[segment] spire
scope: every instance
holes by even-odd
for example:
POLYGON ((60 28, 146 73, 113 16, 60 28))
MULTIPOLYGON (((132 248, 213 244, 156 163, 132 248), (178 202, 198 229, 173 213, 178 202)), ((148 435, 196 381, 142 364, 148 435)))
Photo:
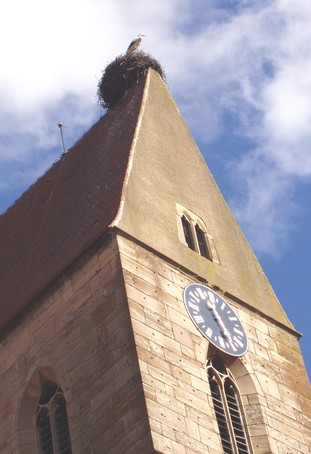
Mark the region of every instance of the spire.
POLYGON ((139 77, 137 82, 131 85, 120 100, 41 178, 0 219, 0 303, 1 327, 7 323, 91 246, 113 227, 160 254, 228 295, 289 329, 293 329, 260 266, 233 217, 221 194, 162 79, 157 72, 149 69, 148 73, 139 77), (195 253, 179 241, 177 218, 178 206, 186 207, 204 220, 217 251, 218 263, 212 262, 195 253))
POLYGON ((139 119, 130 157, 129 174, 125 183, 120 212, 114 223, 119 229, 188 270, 206 280, 208 284, 218 288, 244 304, 291 329, 293 328, 272 289, 257 260, 222 196, 167 88, 157 73, 149 70, 139 119), (195 213, 205 224, 216 248, 219 264, 209 261, 194 252, 179 240, 177 217, 179 204, 195 213))

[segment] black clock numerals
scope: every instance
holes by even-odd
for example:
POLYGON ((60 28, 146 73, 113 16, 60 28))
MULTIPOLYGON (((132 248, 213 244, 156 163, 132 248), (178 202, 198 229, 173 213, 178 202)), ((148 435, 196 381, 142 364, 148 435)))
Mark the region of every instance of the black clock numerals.
POLYGON ((247 338, 243 327, 239 319, 229 304, 219 295, 211 289, 206 286, 199 284, 191 284, 186 287, 184 294, 184 301, 190 317, 197 328, 208 340, 221 350, 235 356, 241 356, 247 351, 247 338))

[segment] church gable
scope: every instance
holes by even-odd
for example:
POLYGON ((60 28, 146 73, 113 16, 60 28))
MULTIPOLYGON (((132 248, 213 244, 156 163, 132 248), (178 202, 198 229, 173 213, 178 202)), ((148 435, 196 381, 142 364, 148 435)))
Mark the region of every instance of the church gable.
POLYGON ((147 77, 140 118, 132 151, 128 178, 124 192, 122 210, 114 225, 143 243, 190 270, 214 285, 268 316, 277 320, 291 329, 293 328, 275 295, 257 260, 222 196, 167 88, 157 73, 151 70, 147 77), (201 227, 208 243, 210 260, 192 250, 180 241, 180 206, 184 207, 193 218, 193 228, 201 223, 201 227))

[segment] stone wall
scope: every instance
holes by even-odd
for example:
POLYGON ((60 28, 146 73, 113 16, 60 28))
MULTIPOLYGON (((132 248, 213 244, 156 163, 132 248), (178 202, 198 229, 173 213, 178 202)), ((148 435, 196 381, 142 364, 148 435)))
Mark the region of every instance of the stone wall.
MULTIPOLYGON (((160 453, 196 454, 201 453, 220 454, 222 450, 205 368, 206 360, 216 352, 196 329, 188 316, 182 299, 184 286, 198 278, 119 235, 95 246, 76 263, 2 333, 0 355, 0 452, 4 454, 35 454, 35 418, 36 406, 44 383, 50 380, 58 382, 65 394, 73 450, 73 454, 160 453)), ((310 452, 310 387, 296 337, 287 330, 234 301, 229 300, 243 322, 249 337, 249 352, 241 359, 223 358, 236 380, 241 394, 254 453, 294 454, 310 452)))
POLYGON ((0 454, 35 454, 35 411, 42 387, 47 380, 57 381, 62 388, 67 402, 67 408, 73 452, 83 454, 151 452, 150 430, 147 419, 137 358, 124 288, 116 242, 114 238, 97 251, 91 251, 77 263, 42 296, 35 301, 2 335, 0 355, 0 428, 0 454))
MULTIPOLYGON (((215 454, 222 452, 205 366, 208 356, 215 353, 190 320, 183 303, 183 290, 187 284, 199 280, 126 239, 118 237, 118 242, 133 328, 154 444, 157 451, 164 453, 192 454, 207 453, 215 454)), ((310 424, 311 409, 310 389, 297 339, 292 333, 226 297, 238 314, 248 333, 249 349, 246 355, 240 359, 223 358, 236 379, 241 394, 254 452, 259 454, 270 453, 281 454, 311 453, 310 424)))

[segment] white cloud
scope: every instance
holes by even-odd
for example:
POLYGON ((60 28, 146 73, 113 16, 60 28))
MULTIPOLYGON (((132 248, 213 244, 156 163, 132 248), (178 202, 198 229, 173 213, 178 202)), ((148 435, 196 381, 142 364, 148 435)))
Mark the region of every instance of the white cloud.
MULTIPOLYGON (((297 178, 311 179, 311 132, 310 128, 311 102, 311 62, 310 53, 311 31, 309 25, 311 18, 311 8, 307 2, 281 2, 276 1, 255 9, 246 9, 239 14, 230 16, 219 24, 214 24, 190 43, 186 44, 189 68, 193 68, 191 84, 194 88, 192 95, 197 99, 206 100, 208 107, 201 116, 196 116, 196 132, 206 141, 215 139, 208 129, 226 110, 234 114, 239 121, 237 133, 242 138, 251 139, 255 144, 254 149, 242 154, 233 149, 237 154, 229 165, 232 181, 239 181, 244 188, 244 193, 233 191, 231 203, 237 216, 253 246, 259 252, 278 254, 285 248, 288 238, 295 226, 293 220, 297 214, 297 209, 293 196, 297 178), (211 116, 209 120, 204 113, 211 116), (201 82, 205 79, 205 87, 201 82)), ((217 131, 223 132, 222 124, 217 131)))
POLYGON ((288 240, 291 234, 296 230, 297 226, 294 220, 300 210, 293 198, 294 182, 289 176, 276 167, 267 156, 258 149, 244 156, 242 160, 235 164, 230 169, 233 173, 232 183, 236 195, 231 202, 232 208, 248 237, 254 249, 258 252, 269 254, 279 258, 287 248, 288 240))
MULTIPOLYGON (((127 0, 72 0, 48 2, 37 0, 12 0, 0 6, 0 40, 7 45, 2 48, 2 68, 0 78, 0 163, 29 162, 29 179, 33 177, 33 169, 41 170, 41 164, 33 167, 33 162, 41 162, 58 157, 60 141, 56 125, 60 120, 66 125, 65 134, 69 146, 99 114, 96 104, 96 85, 106 64, 126 49, 129 42, 138 32, 147 35, 142 47, 161 61, 167 73, 169 85, 192 131, 208 144, 219 138, 226 128, 223 119, 227 111, 236 116, 236 134, 242 139, 251 139, 255 145, 249 152, 234 150, 233 162, 229 163, 232 176, 243 184, 246 192, 242 198, 240 191, 231 199, 239 219, 257 250, 273 252, 273 243, 278 251, 285 247, 290 224, 289 220, 295 211, 295 203, 289 198, 297 178, 309 179, 311 172, 310 133, 309 129, 311 113, 311 74, 310 41, 311 3, 307 0, 281 0, 257 2, 232 1, 227 8, 220 8, 221 2, 166 0, 137 1, 130 4, 127 0)), ((6 175, 0 174, 0 185, 5 188, 9 183, 6 175)))

